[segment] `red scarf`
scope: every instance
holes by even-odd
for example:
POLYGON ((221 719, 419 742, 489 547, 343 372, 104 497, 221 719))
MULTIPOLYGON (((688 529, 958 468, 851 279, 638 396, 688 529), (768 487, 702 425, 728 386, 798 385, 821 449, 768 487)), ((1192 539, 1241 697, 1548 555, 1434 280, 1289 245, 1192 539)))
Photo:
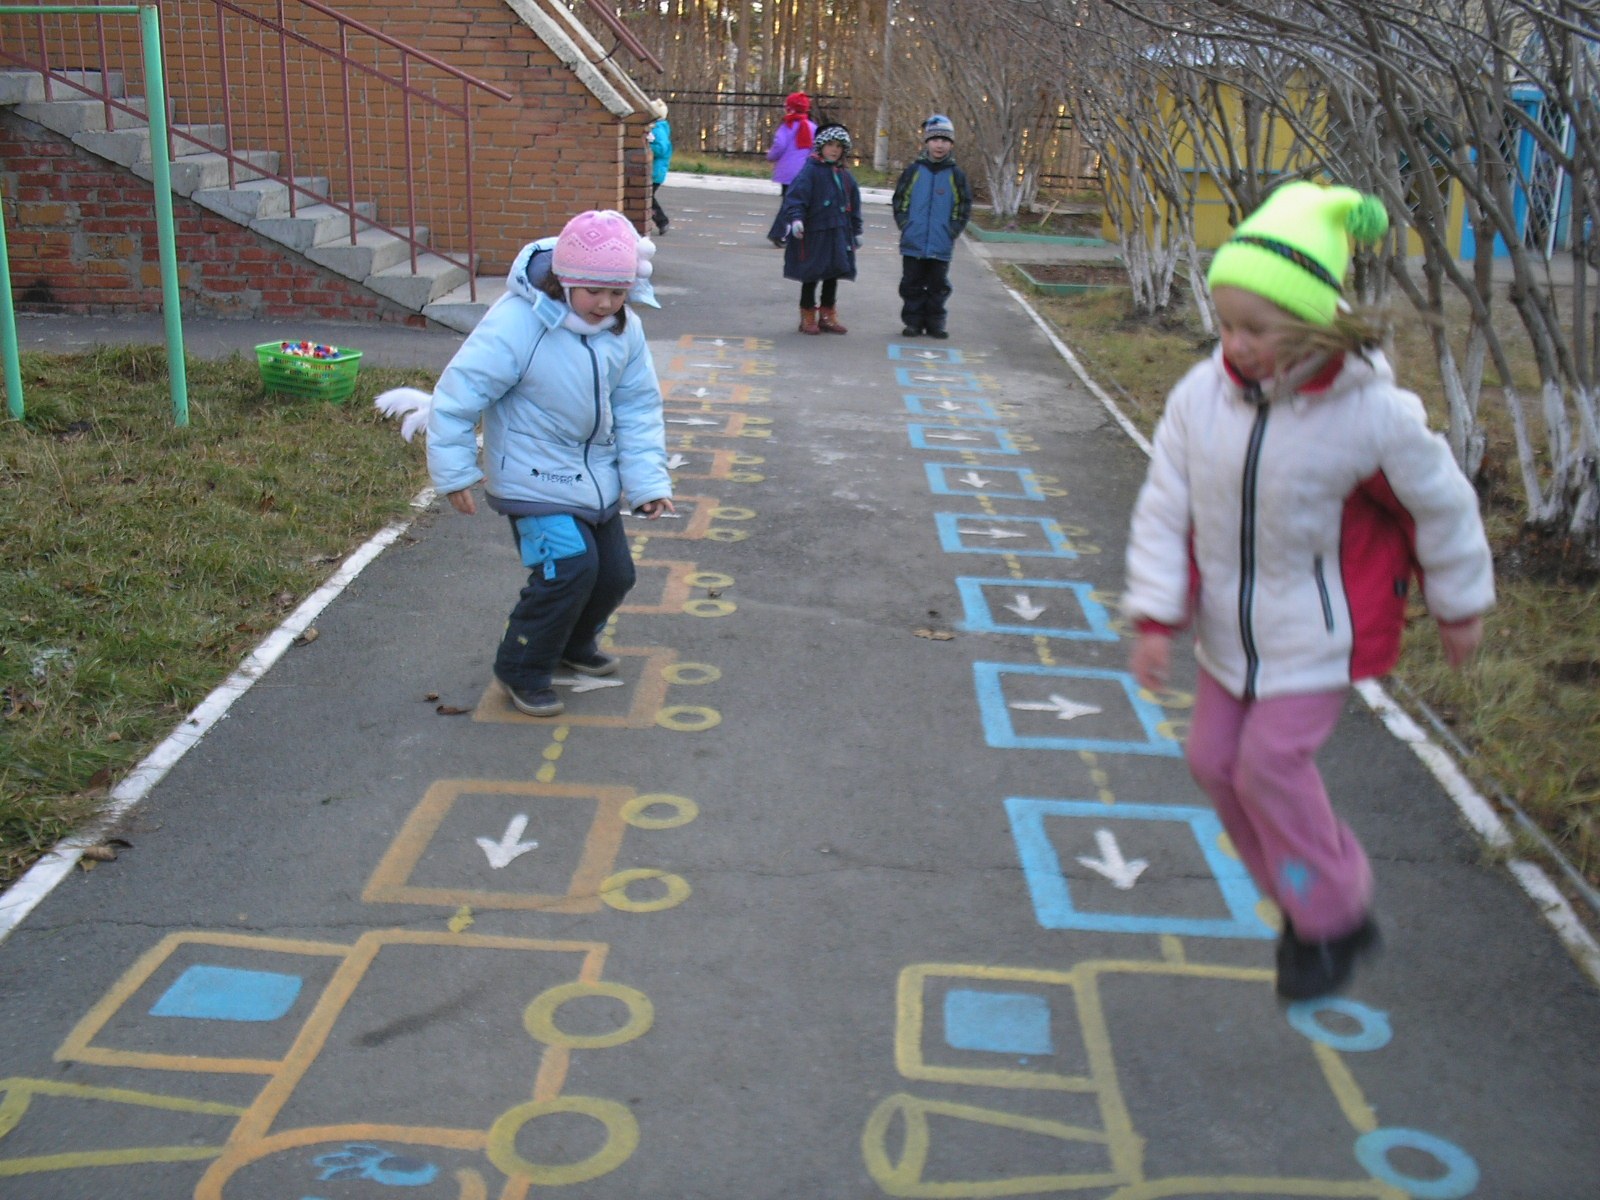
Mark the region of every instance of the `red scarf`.
POLYGON ((804 111, 796 109, 790 109, 786 113, 782 123, 786 126, 797 126, 795 134, 794 145, 802 149, 810 149, 813 145, 813 133, 811 124, 808 117, 804 111))

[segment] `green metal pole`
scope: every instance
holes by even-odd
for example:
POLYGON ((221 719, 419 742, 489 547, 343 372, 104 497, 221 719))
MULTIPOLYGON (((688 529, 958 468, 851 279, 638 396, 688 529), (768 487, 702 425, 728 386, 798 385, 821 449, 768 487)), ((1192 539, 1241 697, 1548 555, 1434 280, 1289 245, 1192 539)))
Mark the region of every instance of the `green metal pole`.
POLYGON ((18 341, 13 296, 10 279, 9 256, 4 225, 3 198, 0 198, 0 310, 0 348, 4 355, 4 373, 9 417, 20 420, 24 415, 24 403, 20 370, 18 341))
POLYGON ((188 399, 174 225, 169 153, 170 149, 167 120, 167 101, 158 6, 152 4, 140 4, 139 9, 146 77, 146 91, 157 221, 158 247, 162 279, 163 305, 174 421, 179 428, 188 426, 188 399))

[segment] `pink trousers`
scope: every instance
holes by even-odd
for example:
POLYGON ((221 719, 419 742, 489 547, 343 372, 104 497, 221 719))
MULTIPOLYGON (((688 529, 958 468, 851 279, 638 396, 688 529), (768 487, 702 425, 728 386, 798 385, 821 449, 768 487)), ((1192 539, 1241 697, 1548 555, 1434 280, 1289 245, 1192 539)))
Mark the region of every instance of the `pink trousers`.
POLYGON ((1352 831, 1335 816, 1314 758, 1337 724, 1346 690, 1245 701, 1234 697, 1202 669, 1186 756, 1194 779, 1208 795, 1240 857, 1260 890, 1284 910, 1301 940, 1322 940, 1349 933, 1365 918, 1373 887, 1367 857, 1352 831))

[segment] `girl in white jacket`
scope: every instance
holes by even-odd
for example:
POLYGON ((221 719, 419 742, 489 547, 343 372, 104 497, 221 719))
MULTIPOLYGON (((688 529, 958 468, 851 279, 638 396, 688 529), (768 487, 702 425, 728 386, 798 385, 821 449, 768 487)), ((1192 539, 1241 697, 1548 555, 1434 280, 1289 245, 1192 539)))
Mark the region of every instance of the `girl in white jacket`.
POLYGON ((1420 400, 1397 387, 1371 325, 1352 316, 1339 297, 1351 238, 1375 242, 1388 226, 1381 203, 1352 189, 1296 181, 1277 189, 1215 255, 1208 277, 1220 320, 1221 345, 1173 389, 1155 435, 1151 465, 1133 514, 1123 608, 1137 630, 1130 668, 1142 687, 1159 690, 1167 683, 1173 633, 1193 622, 1200 675, 1186 757, 1258 887, 1285 915, 1277 953, 1277 991, 1288 1000, 1310 999, 1338 990, 1380 938, 1369 910, 1372 876, 1360 843, 1333 811, 1313 758, 1334 729, 1349 683, 1388 672, 1398 655, 1408 588, 1416 576, 1453 666, 1468 660, 1482 637, 1481 614, 1494 603, 1492 565, 1474 493, 1440 436, 1429 432, 1420 400))

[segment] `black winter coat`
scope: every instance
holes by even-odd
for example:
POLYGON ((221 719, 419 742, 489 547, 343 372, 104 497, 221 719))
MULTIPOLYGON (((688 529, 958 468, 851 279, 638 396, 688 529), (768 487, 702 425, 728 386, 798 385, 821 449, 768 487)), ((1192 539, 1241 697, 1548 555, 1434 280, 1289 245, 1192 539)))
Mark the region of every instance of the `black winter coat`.
POLYGON ((785 247, 784 278, 805 282, 833 278, 854 279, 856 275, 855 249, 863 230, 859 188, 852 174, 842 163, 830 164, 817 155, 811 156, 788 187, 781 214, 785 226, 797 219, 804 223, 804 236, 788 238, 785 247))

